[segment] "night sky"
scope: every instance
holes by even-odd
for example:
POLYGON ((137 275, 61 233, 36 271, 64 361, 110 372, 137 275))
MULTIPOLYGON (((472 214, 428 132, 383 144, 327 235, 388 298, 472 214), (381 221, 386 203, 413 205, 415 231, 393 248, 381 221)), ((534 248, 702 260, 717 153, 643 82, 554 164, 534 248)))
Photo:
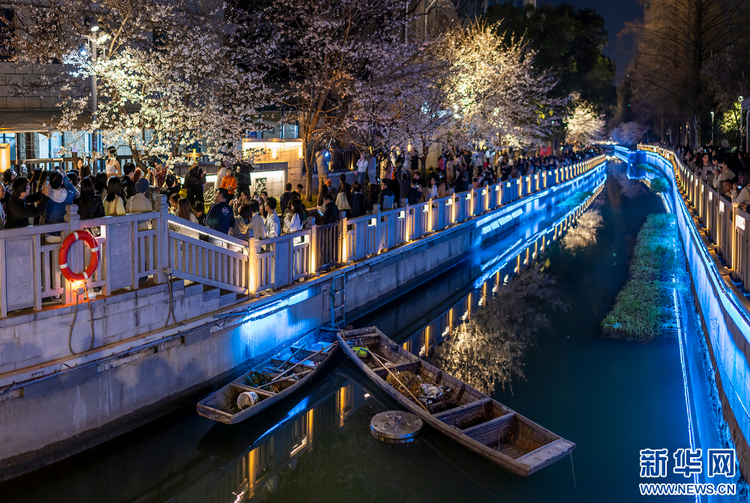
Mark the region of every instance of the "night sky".
POLYGON ((614 60, 617 66, 617 81, 619 82, 630 59, 630 49, 618 40, 617 36, 624 27, 626 22, 633 21, 643 16, 643 9, 638 0, 568 0, 564 1, 550 0, 538 0, 538 5, 545 4, 558 5, 562 3, 567 3, 577 9, 592 8, 604 17, 606 29, 609 35, 609 43, 604 50, 604 54, 614 60))

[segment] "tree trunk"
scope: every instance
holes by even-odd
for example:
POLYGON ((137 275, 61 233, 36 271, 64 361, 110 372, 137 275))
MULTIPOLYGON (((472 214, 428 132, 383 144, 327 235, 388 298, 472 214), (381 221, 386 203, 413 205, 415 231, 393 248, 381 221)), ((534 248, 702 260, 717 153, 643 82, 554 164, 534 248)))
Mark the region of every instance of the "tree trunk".
POLYGON ((311 153, 309 149, 309 143, 305 138, 304 143, 304 165, 306 172, 306 199, 309 203, 313 200, 313 196, 312 181, 313 176, 312 164, 310 161, 311 157, 311 153))

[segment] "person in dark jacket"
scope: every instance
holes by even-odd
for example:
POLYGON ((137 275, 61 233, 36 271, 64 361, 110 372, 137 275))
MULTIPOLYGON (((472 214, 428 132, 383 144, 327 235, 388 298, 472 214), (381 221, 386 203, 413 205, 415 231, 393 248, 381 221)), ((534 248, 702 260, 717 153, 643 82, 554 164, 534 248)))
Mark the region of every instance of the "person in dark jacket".
POLYGON ((253 168, 251 164, 246 163, 242 162, 244 163, 239 163, 234 166, 236 173, 237 189, 236 189, 238 193, 244 190, 250 191, 251 175, 253 168))
POLYGON ((398 173, 399 189, 399 205, 403 199, 408 199, 410 186, 408 173, 404 169, 398 173))
POLYGON ((231 207, 227 202, 229 198, 228 190, 225 188, 219 188, 215 195, 215 204, 212 205, 206 217, 206 226, 221 233, 228 234, 230 229, 235 226, 235 221, 233 211, 231 207))
POLYGON ((384 198, 387 197, 395 198, 393 190, 389 186, 389 180, 385 179, 381 182, 381 190, 378 199, 378 204, 383 211, 384 198))
POLYGON ((132 197, 136 194, 135 187, 135 180, 136 168, 133 163, 126 163, 123 168, 124 175, 121 177, 122 195, 126 201, 132 197))
POLYGON ((166 175, 164 185, 160 189, 160 194, 166 195, 168 200, 172 197, 173 194, 179 194, 182 187, 180 181, 174 174, 170 173, 166 175))
POLYGON ((184 186, 187 192, 187 197, 192 207, 197 208, 196 202, 204 203, 204 195, 203 188, 205 181, 204 175, 198 164, 193 164, 185 178, 185 182, 184 186))
POLYGON ((324 197, 325 206, 325 210, 322 218, 321 225, 331 224, 336 222, 340 220, 339 213, 339 209, 335 204, 333 194, 327 193, 324 197))
POLYGON ((378 183, 369 183, 365 189, 365 209, 367 213, 373 211, 374 206, 377 202, 379 197, 380 188, 378 183))
POLYGON ((347 183, 346 178, 346 174, 342 173, 339 178, 340 182, 339 191, 344 191, 348 194, 351 194, 352 189, 351 185, 347 183))
MULTIPOLYGON (((391 181, 390 179, 388 186, 394 196, 393 206, 394 208, 399 206, 401 202, 398 197, 401 190, 399 180, 398 181, 399 176, 395 176, 391 181)), ((381 208, 382 210, 382 205, 381 208)))
POLYGON ((82 178, 81 185, 81 190, 80 199, 78 203, 78 212, 81 219, 105 217, 104 209, 101 196, 96 191, 93 178, 90 176, 82 178))
POLYGON ((458 193, 462 192, 466 190, 464 183, 464 178, 462 174, 462 171, 457 169, 455 174, 454 185, 454 193, 458 193))
POLYGON ((352 218, 364 215, 366 214, 365 205, 365 197, 363 192, 363 188, 358 182, 354 182, 353 188, 354 192, 351 198, 351 207, 350 214, 352 218))
POLYGON ((49 199, 47 195, 50 189, 46 185, 41 191, 31 195, 31 188, 25 176, 14 180, 12 186, 12 195, 8 203, 5 228, 12 228, 25 227, 29 225, 29 219, 43 215, 49 199), (37 203, 35 207, 32 203, 37 203))
POLYGON ((423 195, 421 188, 417 179, 413 179, 408 194, 408 204, 411 205, 421 202, 423 195))
POLYGON ((280 205, 282 214, 289 209, 289 204, 295 194, 292 190, 292 184, 288 182, 285 186, 285 191, 282 195, 280 199, 280 205))

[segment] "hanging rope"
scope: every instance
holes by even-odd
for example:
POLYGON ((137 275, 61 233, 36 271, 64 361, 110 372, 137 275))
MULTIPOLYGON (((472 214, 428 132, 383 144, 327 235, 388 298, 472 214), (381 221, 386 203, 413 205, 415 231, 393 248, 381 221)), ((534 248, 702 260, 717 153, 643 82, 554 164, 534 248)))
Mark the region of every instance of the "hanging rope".
POLYGON ((93 350, 95 337, 94 328, 94 320, 93 311, 89 294, 86 285, 85 279, 83 282, 83 288, 88 304, 90 315, 91 337, 90 344, 88 348, 80 352, 75 352, 72 347, 72 335, 77 320, 78 306, 78 288, 75 292, 75 307, 73 320, 70 327, 68 344, 71 354, 78 355, 93 350))
POLYGON ((569 451, 572 472, 574 485, 574 490, 576 487, 576 481, 574 467, 573 462, 572 451, 573 450, 569 451))
POLYGON ((165 325, 166 328, 169 324, 170 317, 174 320, 175 325, 178 323, 175 316, 174 311, 173 285, 173 280, 170 269, 165 269, 165 274, 166 272, 168 278, 167 285, 169 296, 169 310, 167 319, 165 325))

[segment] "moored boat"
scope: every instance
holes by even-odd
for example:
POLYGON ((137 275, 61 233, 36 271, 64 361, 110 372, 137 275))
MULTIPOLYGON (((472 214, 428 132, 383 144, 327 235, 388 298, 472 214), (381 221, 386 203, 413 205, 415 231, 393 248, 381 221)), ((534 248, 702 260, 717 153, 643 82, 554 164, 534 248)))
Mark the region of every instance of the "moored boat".
POLYGON ((339 346, 335 333, 330 330, 320 329, 258 365, 221 388, 199 401, 196 407, 199 415, 226 424, 235 424, 250 418, 284 399, 309 382, 331 361, 339 346))
POLYGON ((408 352, 387 337, 374 326, 361 329, 338 332, 339 341, 345 352, 370 379, 407 410, 417 415, 425 422, 443 434, 512 473, 523 476, 529 475, 568 455, 575 447, 574 443, 562 438, 463 382, 408 352))

